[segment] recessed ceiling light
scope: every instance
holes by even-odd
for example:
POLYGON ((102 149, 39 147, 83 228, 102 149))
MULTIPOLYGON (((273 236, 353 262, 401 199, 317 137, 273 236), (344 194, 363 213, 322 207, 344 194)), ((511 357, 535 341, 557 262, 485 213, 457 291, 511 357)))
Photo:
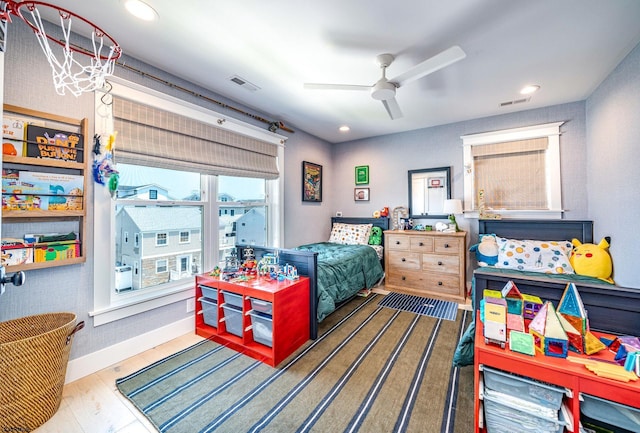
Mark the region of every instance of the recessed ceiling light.
POLYGON ((144 2, 140 0, 125 0, 124 4, 126 9, 133 15, 138 18, 147 21, 152 21, 158 19, 159 15, 151 6, 144 2))
POLYGON ((339 129, 340 132, 346 132, 350 131, 350 127, 346 125, 342 125, 344 126, 340 126, 339 129))
POLYGON ((539 90, 540 86, 538 85, 527 85, 521 89, 520 93, 524 95, 531 94, 539 90))

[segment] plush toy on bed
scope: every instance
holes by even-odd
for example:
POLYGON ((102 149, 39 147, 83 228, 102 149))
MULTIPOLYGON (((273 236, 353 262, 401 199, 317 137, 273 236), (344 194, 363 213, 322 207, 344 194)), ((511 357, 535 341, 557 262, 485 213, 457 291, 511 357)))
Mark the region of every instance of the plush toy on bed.
POLYGON ((576 274, 598 278, 613 284, 615 283, 611 277, 612 271, 612 260, 607 250, 610 244, 610 237, 604 237, 598 244, 586 243, 582 243, 577 239, 571 240, 574 247, 571 253, 570 262, 576 274))
POLYGON ((480 242, 470 247, 470 252, 475 252, 477 261, 479 266, 492 266, 496 264, 498 260, 498 246, 496 240, 495 235, 491 234, 481 235, 480 236, 480 242))
POLYGON ((374 226, 372 228, 371 226, 371 231, 369 239, 369 245, 381 245, 382 243, 382 230, 380 227, 374 226))

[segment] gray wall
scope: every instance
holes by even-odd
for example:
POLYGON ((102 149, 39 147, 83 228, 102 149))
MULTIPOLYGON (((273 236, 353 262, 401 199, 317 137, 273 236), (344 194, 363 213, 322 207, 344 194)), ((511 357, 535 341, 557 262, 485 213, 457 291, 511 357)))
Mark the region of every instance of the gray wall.
MULTIPOLYGON (((588 101, 476 120, 337 145, 331 145, 299 130, 289 136, 285 152, 284 200, 285 220, 284 234, 286 247, 327 239, 329 235, 329 217, 339 210, 346 216, 367 216, 383 206, 393 207, 407 204, 407 169, 446 166, 453 166, 453 197, 462 197, 462 153, 460 135, 562 120, 566 121, 561 139, 564 207, 569 218, 595 218, 597 236, 604 233, 613 235, 616 278, 626 286, 639 287, 638 269, 628 259, 620 257, 622 249, 632 252, 639 239, 630 219, 639 214, 637 195, 638 173, 632 165, 638 162, 637 138, 639 109, 637 100, 638 90, 638 47, 588 101), (302 203, 301 198, 301 164, 303 160, 323 165, 323 203, 302 203), (354 170, 355 165, 370 165, 371 202, 353 202, 354 170), (606 165, 604 156, 612 161, 606 165), (592 123, 587 128, 585 118, 592 123)), ((94 263, 94 250, 102 245, 93 245, 93 209, 88 207, 87 262, 83 264, 28 272, 28 282, 21 288, 9 287, 0 300, 0 320, 53 311, 72 311, 89 325, 75 338, 71 358, 84 355, 189 316, 182 302, 95 328, 87 314, 93 307, 93 281, 94 263)), ((88 117, 93 131, 93 95, 59 97, 53 90, 50 69, 31 31, 22 25, 13 25, 10 30, 5 59, 4 81, 5 103, 77 118, 88 117)), ((222 107, 207 103, 132 72, 116 68, 118 76, 266 128, 262 123, 224 111, 222 107)), ((126 64, 240 108, 238 104, 127 57, 126 64)), ((463 229, 474 229, 475 221, 460 220, 463 229)), ((93 184, 87 190, 89 204, 93 199, 93 184)))
POLYGON ((612 236, 610 251, 613 258, 614 270, 614 280, 621 286, 640 288, 640 269, 636 252, 640 243, 640 233, 636 226, 640 209, 640 46, 639 44, 620 64, 587 100, 586 105, 587 126, 586 130, 587 144, 586 183, 589 193, 588 209, 589 217, 595 221, 595 242, 606 236, 612 236))

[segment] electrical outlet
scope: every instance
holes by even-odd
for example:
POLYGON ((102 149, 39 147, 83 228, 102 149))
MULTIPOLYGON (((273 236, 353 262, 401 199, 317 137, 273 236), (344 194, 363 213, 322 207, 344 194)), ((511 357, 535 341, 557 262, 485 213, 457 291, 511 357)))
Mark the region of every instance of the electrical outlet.
POLYGON ((336 217, 342 217, 342 211, 337 211, 336 213, 336 217))
POLYGON ((187 313, 192 312, 195 310, 195 299, 191 298, 186 300, 186 311, 187 313))

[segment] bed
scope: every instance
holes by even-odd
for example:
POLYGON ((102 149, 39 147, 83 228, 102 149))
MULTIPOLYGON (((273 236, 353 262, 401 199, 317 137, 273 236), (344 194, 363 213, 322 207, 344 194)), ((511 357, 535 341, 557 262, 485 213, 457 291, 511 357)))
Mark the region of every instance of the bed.
MULTIPOLYGON (((268 253, 273 254, 277 252, 280 264, 290 264, 297 267, 299 275, 309 276, 310 282, 310 338, 316 339, 318 323, 341 305, 353 297, 363 288, 370 288, 379 283, 384 276, 383 263, 382 245, 377 250, 368 245, 345 245, 329 242, 320 242, 304 245, 290 249, 277 249, 269 247, 238 245, 237 250, 238 257, 243 258, 243 251, 247 248, 252 248, 258 260, 268 253)), ((379 228, 383 231, 389 229, 389 218, 382 218, 332 217, 331 222, 332 229, 337 224, 359 225, 368 224, 379 228)))
MULTIPOLYGON (((480 267, 474 271, 474 309, 478 310, 484 289, 500 290, 509 280, 513 281, 521 292, 538 296, 542 299, 551 301, 557 306, 567 284, 571 282, 575 283, 588 314, 591 329, 617 334, 636 335, 640 326, 640 290, 616 286, 597 279, 578 275, 548 274, 487 267, 480 267)), ((540 240, 544 241, 577 239, 584 243, 593 243, 593 222, 582 220, 479 220, 478 235, 493 234, 504 238, 540 240)))

